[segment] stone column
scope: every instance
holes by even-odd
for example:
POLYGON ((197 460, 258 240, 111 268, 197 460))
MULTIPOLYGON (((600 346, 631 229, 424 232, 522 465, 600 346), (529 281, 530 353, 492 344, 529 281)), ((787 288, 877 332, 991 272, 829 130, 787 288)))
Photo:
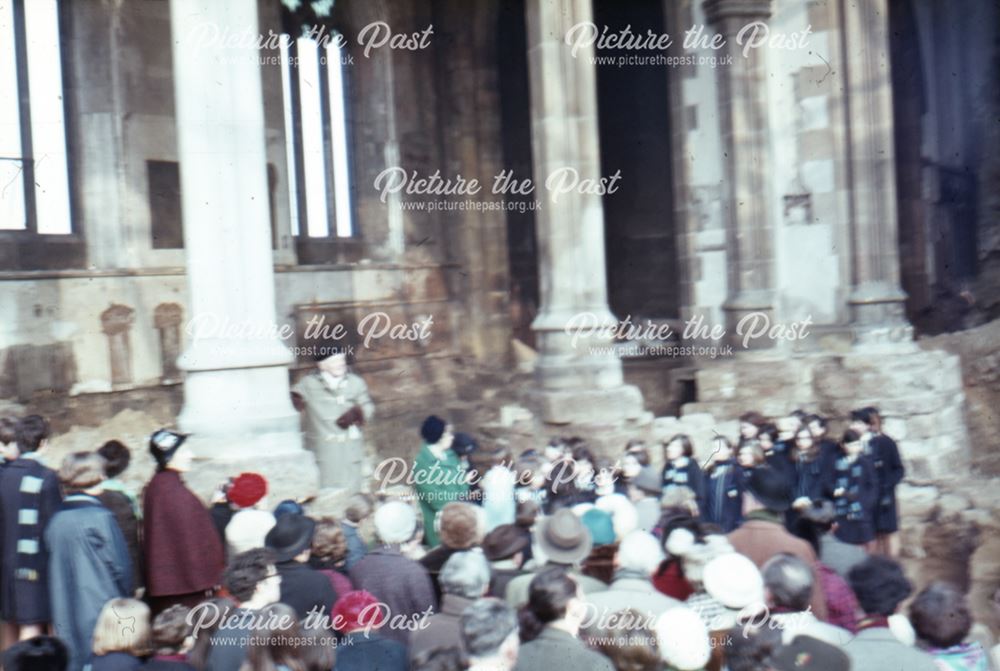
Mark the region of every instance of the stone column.
POLYGON ((575 338, 566 328, 582 315, 591 324, 609 325, 616 322, 607 305, 603 209, 600 195, 573 193, 562 195, 554 202, 544 183, 555 170, 575 169, 580 180, 600 178, 595 70, 591 61, 593 48, 582 49, 574 56, 564 37, 571 26, 592 20, 590 0, 527 0, 526 11, 531 99, 533 166, 536 197, 543 202, 536 214, 541 302, 540 312, 532 324, 540 354, 535 369, 543 420, 553 423, 613 422, 642 415, 642 398, 637 388, 623 384, 622 361, 605 348, 612 342, 607 330, 575 338))
POLYGON ((303 450, 298 416, 290 401, 288 366, 293 357, 277 335, 266 165, 264 112, 258 51, 244 44, 252 41, 210 39, 216 29, 221 34, 258 33, 256 0, 171 0, 171 23, 183 221, 189 292, 188 346, 177 362, 186 375, 184 405, 178 421, 181 430, 193 434, 189 442, 197 455, 205 459, 186 478, 203 495, 225 477, 250 469, 263 473, 271 483, 271 497, 300 496, 317 489, 317 473, 313 457, 303 450))
MULTIPOLYGON (((769 129, 767 95, 767 47, 751 49, 745 57, 742 46, 737 43, 738 32, 749 23, 768 20, 771 15, 771 0, 705 0, 703 7, 708 23, 725 38, 725 47, 719 50, 719 57, 730 57, 732 62, 716 68, 722 145, 724 153, 726 238, 727 242, 728 296, 723 306, 727 333, 736 341, 740 341, 735 329, 740 320, 749 313, 762 313, 773 320, 774 303, 773 272, 774 259, 771 211, 769 129)), ((756 338, 754 347, 769 347, 775 342, 768 338, 756 338)))
POLYGON ((904 316, 905 295, 900 286, 891 77, 888 30, 888 9, 886 0, 873 0, 866 2, 842 2, 846 95, 846 132, 849 185, 851 256, 851 290, 848 300, 852 325, 858 342, 906 340, 912 339, 912 330, 904 316))

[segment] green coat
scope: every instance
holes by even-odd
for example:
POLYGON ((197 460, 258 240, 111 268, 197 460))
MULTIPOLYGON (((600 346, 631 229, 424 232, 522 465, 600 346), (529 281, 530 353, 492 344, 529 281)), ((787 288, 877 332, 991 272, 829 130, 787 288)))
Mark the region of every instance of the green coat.
POLYGON ((457 454, 449 449, 445 451, 444 458, 439 460, 431 451, 428 445, 424 444, 416 457, 413 468, 414 487, 417 494, 424 522, 424 543, 431 548, 440 543, 434 527, 435 516, 447 503, 467 499, 469 488, 466 479, 466 472, 457 454))

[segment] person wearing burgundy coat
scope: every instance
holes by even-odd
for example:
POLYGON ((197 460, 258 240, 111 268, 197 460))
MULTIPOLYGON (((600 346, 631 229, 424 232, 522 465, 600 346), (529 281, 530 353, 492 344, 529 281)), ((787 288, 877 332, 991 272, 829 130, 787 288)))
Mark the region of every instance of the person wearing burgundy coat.
POLYGON ((209 513, 198 497, 186 487, 181 477, 190 467, 193 455, 184 444, 186 436, 161 429, 150 437, 150 450, 157 463, 157 471, 143 493, 143 527, 145 570, 147 595, 154 616, 171 605, 179 603, 192 606, 204 599, 207 593, 219 584, 225 564, 225 551, 209 513))

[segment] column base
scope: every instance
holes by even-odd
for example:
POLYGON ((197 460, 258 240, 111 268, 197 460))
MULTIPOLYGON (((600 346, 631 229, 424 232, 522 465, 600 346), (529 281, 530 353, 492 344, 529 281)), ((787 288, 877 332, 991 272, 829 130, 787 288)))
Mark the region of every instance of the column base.
POLYGON ((873 282, 855 286, 848 298, 850 308, 851 322, 855 343, 859 345, 873 345, 913 341, 913 328, 905 318, 905 305, 906 295, 903 291, 891 284, 883 282, 873 282))
POLYGON ((605 424, 613 424, 642 419, 645 412, 642 395, 637 387, 630 385, 622 385, 614 388, 591 390, 538 390, 530 394, 532 401, 540 410, 542 421, 548 424, 578 424, 582 425, 605 424))
POLYGON ((238 438, 227 445, 220 444, 218 437, 191 436, 186 444, 190 445, 196 456, 192 470, 183 476, 190 489, 207 502, 221 483, 244 472, 257 472, 268 480, 267 506, 271 509, 281 500, 309 498, 319 494, 319 474, 313 454, 305 449, 288 450, 286 439, 299 439, 299 435, 287 436, 272 434, 254 439, 254 445, 247 449, 243 440, 238 438), (221 455, 216 453, 219 448, 224 448, 221 455))

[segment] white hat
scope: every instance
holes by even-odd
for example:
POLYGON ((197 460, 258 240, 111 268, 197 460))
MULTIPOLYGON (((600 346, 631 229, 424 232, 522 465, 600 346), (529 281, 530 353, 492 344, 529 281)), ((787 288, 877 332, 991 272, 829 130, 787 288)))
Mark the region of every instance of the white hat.
POLYGON ((374 524, 377 535, 385 544, 398 544, 408 542, 413 536, 416 525, 416 515, 411 505, 399 501, 389 501, 380 506, 374 514, 374 524))
POLYGON ((661 657, 670 667, 682 671, 693 671, 703 669, 710 659, 711 650, 708 630, 705 624, 694 610, 681 606, 666 611, 656 622, 655 629, 661 657))
POLYGON ((275 518, 271 512, 249 508, 237 511, 232 517, 225 529, 225 536, 231 555, 234 556, 248 550, 265 546, 265 538, 270 530, 275 526, 276 522, 275 518))
POLYGON ((747 557, 738 553, 732 552, 715 557, 706 564, 703 573, 703 584, 707 593, 728 609, 739 610, 755 604, 762 606, 764 602, 764 585, 762 576, 756 565, 747 557))
POLYGON ((617 552, 619 568, 635 570, 650 575, 655 572, 663 559, 663 552, 657 539, 650 533, 640 530, 634 530, 622 539, 617 552))

